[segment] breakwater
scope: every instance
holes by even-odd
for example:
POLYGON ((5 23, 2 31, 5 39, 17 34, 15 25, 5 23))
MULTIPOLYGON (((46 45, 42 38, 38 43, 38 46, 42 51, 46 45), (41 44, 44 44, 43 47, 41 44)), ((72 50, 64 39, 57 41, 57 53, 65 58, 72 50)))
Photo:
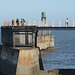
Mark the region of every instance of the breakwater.
MULTIPOLYGON (((52 31, 52 32, 54 36, 55 44, 54 42, 55 46, 58 46, 58 50, 52 51, 51 53, 47 50, 41 55, 43 60, 43 62, 44 70, 46 70, 48 70, 47 71, 45 71, 46 72, 51 72, 49 71, 48 71, 49 69, 50 70, 52 71, 52 69, 61 69, 59 71, 61 75, 63 72, 63 75, 73 75, 75 71, 75 67, 74 64, 75 66, 74 62, 75 50, 74 52, 75 48, 74 50, 75 46, 74 48, 75 44, 74 45, 75 41, 75 39, 74 41, 75 37, 74 34, 75 36, 75 31, 73 30, 66 30, 68 31, 64 30, 65 31, 61 30, 54 30, 56 31, 52 31), (71 62, 72 59, 73 62, 71 62)), ((2 73, 1 75, 3 75, 2 73)))
MULTIPOLYGON (((54 70, 47 72, 49 71, 44 71, 42 60, 40 50, 40 49, 44 48, 42 46, 43 42, 45 45, 46 42, 45 48, 52 47, 54 46, 54 38, 51 42, 51 39, 48 40, 46 39, 44 43, 44 37, 43 35, 42 37, 43 41, 42 40, 40 46, 39 43, 41 42, 37 42, 37 40, 39 37, 37 39, 37 32, 36 27, 13 27, 15 28, 11 27, 2 27, 1 32, 2 30, 1 34, 2 32, 1 38, 2 36, 1 42, 0 57, 0 62, 1 60, 0 64, 1 68, 0 66, 0 72, 5 75, 16 75, 14 74, 19 75, 58 75, 58 70, 54 70), (23 41, 22 36, 23 38, 25 37, 24 41, 25 41, 24 43, 20 42, 23 41), (27 38, 31 36, 32 37, 31 41, 29 38, 27 38), (17 38, 19 42, 19 43, 16 42, 17 38), (52 43, 47 43, 48 41, 52 43), (39 44, 39 48, 38 46, 39 44), (51 44, 53 45, 50 45, 51 44)), ((49 37, 50 36, 47 36, 48 39, 49 37)), ((52 38, 53 38, 55 37, 50 37, 52 38)), ((45 37, 46 38, 46 35, 45 37)))
POLYGON ((46 49, 50 47, 54 47, 54 36, 52 35, 49 35, 45 36, 38 36, 37 39, 37 46, 41 49, 46 49))

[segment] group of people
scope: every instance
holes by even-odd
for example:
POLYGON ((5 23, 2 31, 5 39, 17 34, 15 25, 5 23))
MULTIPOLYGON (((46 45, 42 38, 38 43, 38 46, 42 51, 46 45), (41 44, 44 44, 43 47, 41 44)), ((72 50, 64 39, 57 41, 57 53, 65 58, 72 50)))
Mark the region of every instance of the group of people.
MULTIPOLYGON (((17 26, 21 26, 19 25, 24 26, 25 20, 21 18, 21 21, 19 21, 18 17, 16 21, 17 26)), ((16 25, 15 24, 15 20, 13 18, 12 22, 12 26, 16 25)))
MULTIPOLYGON (((24 26, 25 24, 25 20, 21 18, 20 22, 18 18, 17 18, 16 22, 13 18, 12 22, 12 26, 15 26, 15 22, 17 26, 24 26)), ((41 23, 42 25, 46 25, 47 24, 46 21, 46 14, 47 13, 43 12, 41 14, 41 23)), ((68 18, 66 18, 66 20, 65 25, 68 26, 68 18)), ((3 22, 3 26, 5 26, 5 22, 3 22)), ((8 21, 8 25, 9 27, 9 23, 8 21)))
MULTIPOLYGON (((41 15, 42 15, 41 19, 42 25, 45 24, 46 24, 46 13, 44 12, 42 12, 41 15), (45 21, 45 22, 43 21, 44 19, 45 21)), ((65 25, 68 26, 68 18, 66 18, 66 20, 65 25)))

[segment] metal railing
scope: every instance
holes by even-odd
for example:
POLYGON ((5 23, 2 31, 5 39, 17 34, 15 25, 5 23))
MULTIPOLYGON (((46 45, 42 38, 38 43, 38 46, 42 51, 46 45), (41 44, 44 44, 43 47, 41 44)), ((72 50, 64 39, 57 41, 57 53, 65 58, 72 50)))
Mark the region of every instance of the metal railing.
POLYGON ((44 23, 42 26, 41 22, 39 23, 40 25, 38 26, 43 27, 75 27, 75 20, 70 20, 68 21, 68 25, 67 25, 65 20, 50 20, 52 21, 47 21, 45 25, 44 23))
MULTIPOLYGON (((26 21, 24 24, 24 26, 32 26, 45 27, 75 27, 75 20, 69 20, 68 22, 68 26, 65 22, 67 21, 63 20, 54 20, 50 21, 47 21, 46 24, 42 24, 40 20, 39 22, 33 21, 26 21)), ((10 21, 5 21, 4 23, 3 21, 3 26, 12 26, 12 22, 10 21)), ((19 22, 19 26, 21 26, 21 22, 19 22)), ((17 26, 16 22, 14 26, 17 26)))
MULTIPOLYGON (((26 21, 23 26, 37 26, 37 25, 36 21, 26 21)), ((12 26, 12 21, 4 21, 3 24, 3 26, 12 26)), ((19 26, 21 26, 21 22, 19 22, 19 26)), ((14 26, 17 26, 16 22, 14 26)))

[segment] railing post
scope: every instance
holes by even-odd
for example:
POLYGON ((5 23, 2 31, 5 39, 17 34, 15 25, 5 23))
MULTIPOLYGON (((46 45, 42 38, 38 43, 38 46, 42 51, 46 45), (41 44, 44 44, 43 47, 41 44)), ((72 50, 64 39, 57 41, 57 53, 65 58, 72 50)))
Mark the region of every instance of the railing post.
POLYGON ((66 28, 67 26, 67 24, 65 23, 66 28))
POLYGON ((74 26, 74 19, 73 21, 73 28, 74 26))
POLYGON ((54 27, 54 19, 52 22, 52 27, 54 27))
POLYGON ((48 27, 48 22, 46 22, 45 27, 48 27))
POLYGON ((44 27, 44 23, 42 21, 41 23, 41 27, 44 27))
POLYGON ((40 27, 41 23, 40 25, 40 20, 39 23, 38 27, 40 27))
POLYGON ((59 27, 61 27, 61 21, 59 19, 59 27))

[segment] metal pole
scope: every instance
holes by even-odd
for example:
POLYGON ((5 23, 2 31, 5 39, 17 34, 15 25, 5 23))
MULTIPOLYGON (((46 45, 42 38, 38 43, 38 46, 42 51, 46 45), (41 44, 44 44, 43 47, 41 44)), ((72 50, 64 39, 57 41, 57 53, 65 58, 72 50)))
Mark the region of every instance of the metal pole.
POLYGON ((39 23, 38 27, 40 27, 41 23, 40 25, 40 20, 39 23))
POLYGON ((61 21, 59 19, 59 27, 61 27, 61 21))
POLYGON ((74 26, 74 19, 73 21, 73 28, 74 26))
POLYGON ((54 19, 52 22, 52 27, 54 27, 54 19))

